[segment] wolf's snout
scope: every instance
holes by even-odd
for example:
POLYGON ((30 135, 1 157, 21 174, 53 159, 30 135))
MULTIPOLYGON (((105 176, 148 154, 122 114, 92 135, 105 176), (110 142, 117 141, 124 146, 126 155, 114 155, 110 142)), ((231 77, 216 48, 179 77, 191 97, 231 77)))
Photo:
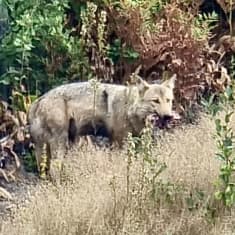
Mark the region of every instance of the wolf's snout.
POLYGON ((171 115, 165 115, 159 120, 158 125, 159 128, 167 128, 170 126, 167 126, 175 120, 177 120, 181 119, 179 115, 179 114, 174 111, 173 110, 171 115))
POLYGON ((173 118, 173 116, 171 115, 165 115, 163 116, 159 119, 158 126, 160 129, 167 127, 169 123, 170 123, 173 118))
POLYGON ((163 121, 167 122, 173 119, 173 115, 164 115, 162 119, 163 119, 163 121))

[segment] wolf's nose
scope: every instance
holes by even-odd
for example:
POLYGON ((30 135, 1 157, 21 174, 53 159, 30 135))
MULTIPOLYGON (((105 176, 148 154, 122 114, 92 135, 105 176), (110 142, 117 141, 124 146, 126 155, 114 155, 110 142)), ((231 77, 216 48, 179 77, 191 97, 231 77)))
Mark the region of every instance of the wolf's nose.
POLYGON ((165 121, 169 121, 174 117, 171 115, 164 115, 163 120, 165 121))

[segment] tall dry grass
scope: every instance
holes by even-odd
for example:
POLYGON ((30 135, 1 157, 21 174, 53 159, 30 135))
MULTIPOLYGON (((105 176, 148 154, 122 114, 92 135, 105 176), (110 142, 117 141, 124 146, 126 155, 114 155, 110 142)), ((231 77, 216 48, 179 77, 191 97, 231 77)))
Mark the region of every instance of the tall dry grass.
POLYGON ((203 116, 199 124, 177 129, 160 139, 154 153, 160 161, 167 163, 167 168, 158 179, 158 183, 154 185, 155 193, 153 197, 153 185, 143 185, 141 180, 143 167, 141 158, 133 159, 131 165, 127 160, 126 150, 85 151, 72 151, 67 158, 61 186, 56 188, 49 183, 42 183, 37 189, 35 194, 30 201, 12 213, 12 218, 0 223, 0 234, 13 235, 48 235, 103 234, 182 234, 186 235, 211 234, 233 234, 234 228, 234 221, 233 210, 228 215, 221 204, 213 199, 214 185, 218 172, 219 163, 215 158, 216 149, 212 135, 214 131, 214 124, 208 117, 203 116))

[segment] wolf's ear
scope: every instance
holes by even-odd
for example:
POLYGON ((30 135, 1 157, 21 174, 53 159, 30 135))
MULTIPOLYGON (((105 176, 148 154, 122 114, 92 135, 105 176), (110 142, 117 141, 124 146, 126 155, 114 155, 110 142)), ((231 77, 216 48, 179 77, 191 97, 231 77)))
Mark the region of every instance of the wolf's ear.
POLYGON ((175 73, 171 78, 165 81, 160 85, 162 85, 168 88, 173 90, 175 86, 175 83, 177 76, 175 73))
POLYGON ((136 85, 139 91, 140 95, 143 95, 145 92, 150 86, 148 83, 139 76, 137 74, 136 79, 136 85))

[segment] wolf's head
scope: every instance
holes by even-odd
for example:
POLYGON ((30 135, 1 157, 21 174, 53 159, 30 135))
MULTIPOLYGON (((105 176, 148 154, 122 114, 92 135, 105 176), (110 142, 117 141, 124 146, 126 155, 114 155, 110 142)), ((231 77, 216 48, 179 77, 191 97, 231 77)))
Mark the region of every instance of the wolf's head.
POLYGON ((160 84, 150 84, 145 81, 139 77, 137 79, 137 86, 139 93, 140 99, 139 101, 137 115, 144 120, 148 117, 150 117, 153 124, 158 126, 158 127, 162 128, 173 118, 172 105, 174 97, 173 89, 175 85, 176 75, 173 75, 171 78, 165 81, 160 84))

